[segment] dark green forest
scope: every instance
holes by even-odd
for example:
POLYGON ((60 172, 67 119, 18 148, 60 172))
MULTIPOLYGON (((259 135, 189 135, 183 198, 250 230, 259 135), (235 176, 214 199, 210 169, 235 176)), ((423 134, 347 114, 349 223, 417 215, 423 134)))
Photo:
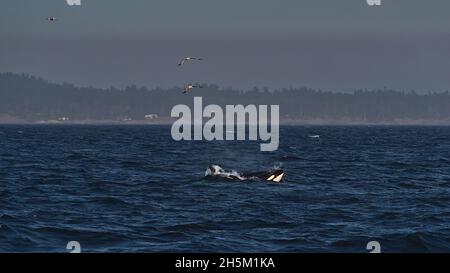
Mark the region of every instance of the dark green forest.
POLYGON ((224 89, 214 85, 206 85, 201 89, 196 89, 188 94, 182 94, 182 88, 160 89, 162 88, 149 89, 142 87, 131 86, 124 89, 109 88, 103 89, 88 87, 77 87, 71 84, 55 84, 33 76, 4 73, 0 75, 0 117, 9 117, 31 122, 57 119, 61 117, 67 117, 71 120, 120 120, 125 118, 135 120, 144 120, 145 115, 156 114, 160 117, 169 117, 172 107, 177 104, 183 104, 192 105, 194 96, 202 96, 204 105, 211 104, 223 105, 228 104, 266 104, 280 104, 281 120, 318 120, 364 122, 389 122, 399 120, 450 121, 450 95, 448 91, 440 93, 420 94, 412 91, 406 92, 385 89, 381 90, 360 90, 349 93, 341 93, 327 92, 306 88, 294 88, 271 91, 264 89, 256 89, 244 91, 224 89))

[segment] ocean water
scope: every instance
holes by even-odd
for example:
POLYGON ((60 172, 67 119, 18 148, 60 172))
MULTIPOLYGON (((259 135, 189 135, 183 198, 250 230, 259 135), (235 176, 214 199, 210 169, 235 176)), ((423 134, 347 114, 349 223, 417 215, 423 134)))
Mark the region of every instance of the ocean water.
POLYGON ((325 127, 317 126, 281 127, 279 151, 269 153, 260 152, 259 141, 176 142, 171 139, 169 126, 25 126, 2 125, 0 129, 0 252, 68 252, 65 247, 69 241, 79 241, 83 252, 368 252, 365 247, 369 241, 379 241, 382 252, 450 252, 450 127, 325 127), (208 164, 218 164, 225 168, 240 172, 257 171, 280 167, 285 170, 286 180, 280 184, 257 181, 241 182, 203 178, 208 164))

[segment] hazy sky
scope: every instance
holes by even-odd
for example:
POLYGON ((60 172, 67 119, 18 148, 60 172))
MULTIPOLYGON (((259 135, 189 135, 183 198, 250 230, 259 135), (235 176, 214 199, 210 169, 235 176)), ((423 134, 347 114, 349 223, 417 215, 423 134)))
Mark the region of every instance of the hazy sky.
POLYGON ((0 5, 0 71, 24 72, 58 82, 67 81, 78 85, 109 86, 122 87, 133 83, 150 87, 182 85, 188 82, 216 83, 225 87, 249 88, 253 86, 284 87, 305 86, 337 91, 350 91, 361 88, 394 88, 403 90, 432 91, 450 90, 450 0, 383 0, 382 7, 369 7, 364 0, 129 0, 82 0, 82 7, 70 7, 62 0, 1 0, 0 5), (206 61, 181 68, 177 67, 178 58, 188 55, 204 57, 206 61), (51 24, 44 19, 53 15, 60 20, 51 24))

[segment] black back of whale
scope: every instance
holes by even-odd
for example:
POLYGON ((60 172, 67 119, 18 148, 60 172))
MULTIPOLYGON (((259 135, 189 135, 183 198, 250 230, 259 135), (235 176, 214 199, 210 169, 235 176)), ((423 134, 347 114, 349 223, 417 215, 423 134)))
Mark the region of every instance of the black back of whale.
POLYGON ((274 170, 261 172, 247 173, 243 175, 243 176, 247 178, 251 178, 255 177, 261 179, 266 180, 272 176, 274 176, 276 177, 284 173, 283 170, 277 169, 278 170, 274 170))

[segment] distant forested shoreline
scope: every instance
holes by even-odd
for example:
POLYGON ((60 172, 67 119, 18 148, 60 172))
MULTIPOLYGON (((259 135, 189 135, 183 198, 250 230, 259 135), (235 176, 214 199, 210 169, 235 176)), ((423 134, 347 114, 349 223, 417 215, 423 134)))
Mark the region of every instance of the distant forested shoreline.
POLYGON ((143 87, 131 86, 124 89, 108 88, 79 87, 65 83, 61 84, 51 83, 43 79, 21 74, 0 73, 0 123, 29 122, 69 122, 80 121, 143 122, 164 122, 169 120, 171 110, 174 105, 181 104, 193 105, 193 96, 202 96, 204 106, 210 104, 226 105, 247 104, 280 105, 280 117, 282 122, 289 123, 382 123, 435 123, 450 124, 450 93, 447 91, 440 93, 421 94, 384 89, 380 90, 359 90, 352 93, 341 93, 327 92, 306 88, 289 88, 272 91, 256 88, 245 91, 221 88, 215 85, 205 85, 189 94, 182 94, 182 87, 165 89, 160 88, 148 89, 143 87))

